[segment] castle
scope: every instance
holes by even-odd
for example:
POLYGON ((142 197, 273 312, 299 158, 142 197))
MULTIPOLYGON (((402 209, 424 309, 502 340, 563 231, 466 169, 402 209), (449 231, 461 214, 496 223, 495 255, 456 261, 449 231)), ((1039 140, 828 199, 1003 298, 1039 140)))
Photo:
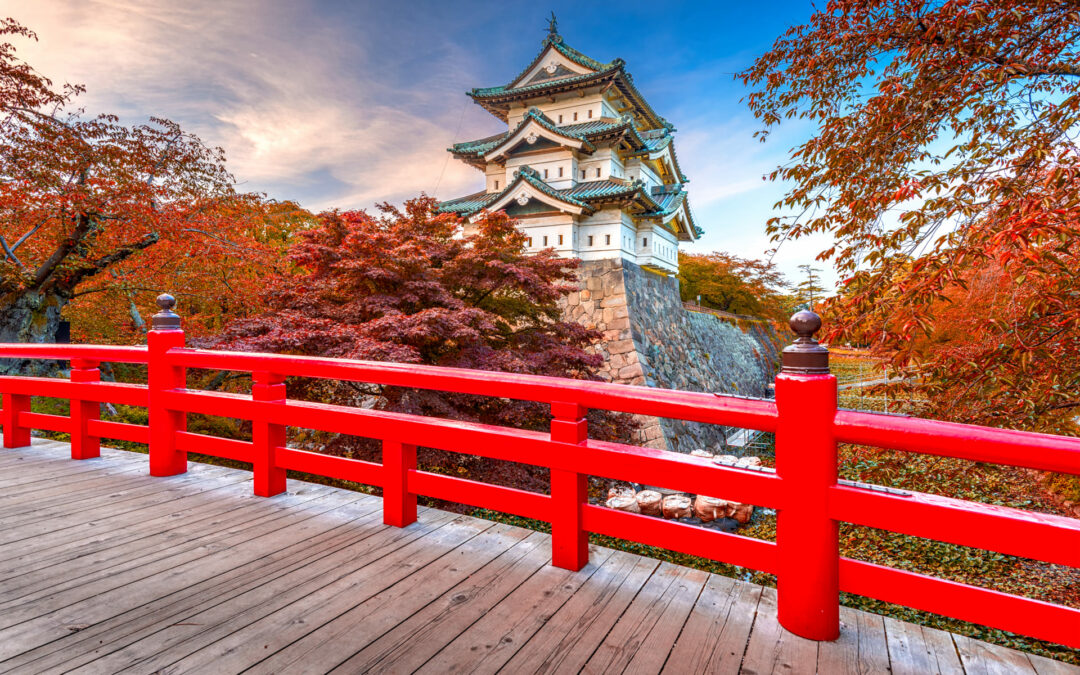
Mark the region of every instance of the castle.
MULTIPOLYGON (((474 101, 507 124, 507 131, 487 138, 455 144, 449 149, 453 156, 484 172, 485 190, 439 204, 439 211, 459 214, 468 226, 481 212, 503 210, 518 221, 531 251, 553 248, 561 256, 580 259, 579 288, 563 300, 564 316, 600 333, 603 339, 593 348, 605 359, 597 375, 606 381, 693 391, 712 391, 767 397, 778 355, 771 331, 764 324, 745 331, 710 314, 686 311, 680 299, 677 276, 679 245, 701 236, 688 203, 684 176, 673 145, 674 127, 654 111, 634 85, 622 59, 601 63, 565 45, 553 19, 539 55, 508 85, 469 91, 474 101)), ((642 416, 638 441, 645 446, 687 452, 698 449, 740 453, 731 443, 732 430, 710 425, 642 416)))
POLYGON ((673 144, 674 127, 654 111, 633 83, 622 58, 603 64, 564 44, 552 17, 550 30, 537 57, 507 85, 472 90, 468 96, 507 125, 507 132, 450 147, 454 157, 484 172, 487 187, 480 192, 440 203, 439 211, 456 213, 468 222, 482 212, 502 210, 519 221, 531 250, 553 248, 562 256, 589 261, 623 259, 653 272, 677 273, 679 242, 692 242, 700 236, 687 200, 686 183, 673 144))

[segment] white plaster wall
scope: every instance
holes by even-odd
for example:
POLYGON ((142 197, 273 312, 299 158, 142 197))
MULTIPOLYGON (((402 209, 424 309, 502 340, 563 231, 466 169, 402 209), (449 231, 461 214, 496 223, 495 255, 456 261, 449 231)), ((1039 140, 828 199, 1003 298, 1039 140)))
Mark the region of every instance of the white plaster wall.
POLYGON ((678 242, 674 235, 661 225, 652 223, 643 223, 637 229, 635 236, 635 262, 641 266, 659 267, 674 273, 678 268, 678 242))
POLYGON ((662 185, 659 177, 652 167, 642 161, 641 157, 631 157, 626 162, 626 177, 631 180, 640 179, 650 188, 662 185))
POLYGON ((487 193, 495 193, 499 192, 506 187, 507 183, 505 169, 496 163, 489 163, 486 167, 485 171, 486 189, 487 193))
POLYGON ((545 248, 554 248, 561 257, 577 257, 574 241, 575 229, 574 217, 568 214, 562 214, 555 216, 532 217, 521 220, 520 228, 526 236, 532 238, 532 246, 527 249, 530 251, 538 251, 545 248), (563 237, 561 245, 559 241, 559 236, 563 237), (545 245, 544 237, 548 237, 545 245))
POLYGON ((626 172, 621 158, 610 146, 598 148, 592 155, 584 156, 579 160, 575 180, 579 182, 586 182, 604 180, 611 178, 626 178, 626 172), (580 172, 585 170, 584 179, 580 172), (599 169, 599 176, 596 170, 599 169))
POLYGON ((623 215, 619 209, 613 208, 608 208, 586 217, 581 218, 578 223, 578 245, 579 257, 584 260, 597 260, 613 258, 619 258, 623 256, 622 229, 622 219, 623 215), (592 244, 589 243, 589 237, 592 237, 592 244))
POLYGON ((528 166, 538 171, 542 179, 554 189, 567 189, 574 185, 574 176, 577 169, 577 160, 571 151, 560 148, 541 154, 518 156, 508 158, 505 165, 501 170, 506 181, 512 181, 515 172, 523 166, 528 166), (563 168, 563 176, 559 178, 559 168, 563 168), (548 177, 544 176, 544 170, 548 170, 548 177))
POLYGON ((508 127, 511 131, 519 125, 529 107, 537 107, 557 125, 567 125, 576 124, 598 119, 605 116, 613 116, 611 111, 610 104, 606 104, 599 92, 589 93, 582 97, 575 92, 567 96, 557 97, 555 102, 551 102, 549 97, 534 100, 526 101, 526 105, 511 107, 508 113, 508 127), (592 117, 588 117, 591 109, 592 117), (577 119, 573 119, 576 111, 577 119))

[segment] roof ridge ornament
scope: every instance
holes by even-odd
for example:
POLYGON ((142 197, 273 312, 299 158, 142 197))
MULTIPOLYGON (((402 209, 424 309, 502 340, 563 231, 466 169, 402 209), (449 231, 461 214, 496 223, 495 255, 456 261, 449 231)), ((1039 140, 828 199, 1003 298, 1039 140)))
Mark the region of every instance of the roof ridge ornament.
POLYGON ((543 41, 556 43, 564 41, 562 37, 558 35, 558 20, 555 16, 555 10, 551 10, 551 18, 548 19, 548 37, 543 41))

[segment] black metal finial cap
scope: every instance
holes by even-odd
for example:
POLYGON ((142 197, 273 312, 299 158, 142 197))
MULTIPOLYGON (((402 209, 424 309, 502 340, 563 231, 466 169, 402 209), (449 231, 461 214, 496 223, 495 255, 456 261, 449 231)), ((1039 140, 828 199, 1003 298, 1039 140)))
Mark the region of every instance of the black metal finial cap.
POLYGON ((816 341, 813 336, 821 327, 822 323, 821 319, 815 312, 804 310, 796 313, 790 318, 789 323, 791 329, 798 336, 794 343, 784 349, 782 355, 782 372, 786 373, 807 374, 829 374, 828 358, 829 352, 816 341))
POLYGON ((173 310, 176 304, 175 298, 168 294, 162 294, 157 297, 156 302, 161 311, 152 316, 152 330, 181 330, 181 319, 173 310))

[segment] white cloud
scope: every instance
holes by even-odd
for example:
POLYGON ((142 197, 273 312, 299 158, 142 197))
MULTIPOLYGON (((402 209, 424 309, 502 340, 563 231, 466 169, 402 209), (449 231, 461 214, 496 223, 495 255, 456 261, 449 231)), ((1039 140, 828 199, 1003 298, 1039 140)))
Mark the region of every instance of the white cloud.
MULTIPOLYGON (((120 0, 39 1, 0 0, 0 10, 38 32, 40 43, 18 45, 20 55, 54 81, 83 82, 89 90, 81 102, 91 113, 116 112, 130 121, 152 115, 173 119, 211 144, 226 148, 229 167, 246 189, 267 191, 278 198, 298 198, 311 209, 365 207, 377 201, 399 199, 432 190, 439 180, 461 109, 455 104, 465 96, 460 87, 451 88, 469 68, 468 57, 451 44, 439 45, 446 53, 403 95, 381 76, 380 55, 365 52, 365 38, 321 18, 307 2, 214 1, 120 0)), ((475 171, 451 161, 438 189, 444 195, 473 191, 482 182, 475 171)))

